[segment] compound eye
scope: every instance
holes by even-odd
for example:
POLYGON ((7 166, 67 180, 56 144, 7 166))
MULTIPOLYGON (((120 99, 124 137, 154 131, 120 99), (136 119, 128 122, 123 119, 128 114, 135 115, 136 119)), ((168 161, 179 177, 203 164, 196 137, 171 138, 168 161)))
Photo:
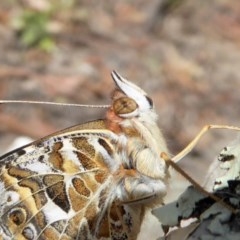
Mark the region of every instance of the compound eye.
POLYGON ((116 115, 124 115, 129 114, 135 111, 138 107, 137 103, 132 99, 127 97, 122 97, 120 98, 115 100, 113 104, 113 110, 116 115))

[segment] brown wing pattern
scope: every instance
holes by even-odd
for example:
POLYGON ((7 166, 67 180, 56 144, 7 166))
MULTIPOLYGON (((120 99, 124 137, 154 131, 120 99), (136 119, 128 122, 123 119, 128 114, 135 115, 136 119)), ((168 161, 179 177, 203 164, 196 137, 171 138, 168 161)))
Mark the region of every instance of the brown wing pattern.
POLYGON ((7 154, 0 158, 0 240, 17 239, 71 240, 78 239, 94 240, 101 239, 126 240, 136 240, 145 212, 161 204, 166 193, 166 187, 167 169, 165 161, 160 157, 161 152, 168 152, 164 139, 157 125, 157 115, 154 109, 152 101, 144 91, 115 72, 111 73, 116 86, 116 90, 113 95, 113 101, 106 114, 105 120, 100 120, 69 128, 43 138, 7 154))
MULTIPOLYGON (((0 214, 1 218, 0 222, 1 234, 2 239, 99 239, 128 239, 128 233, 132 227, 132 215, 128 212, 132 210, 127 207, 117 203, 116 194, 118 186, 121 185, 121 181, 116 179, 109 168, 114 162, 115 168, 119 163, 115 162, 115 147, 114 142, 111 138, 112 132, 102 129, 102 131, 93 131, 95 126, 93 122, 89 127, 93 130, 81 130, 81 125, 56 134, 19 149, 5 156, 1 160, 0 171, 0 187, 1 201, 0 214)), ((99 122, 96 123, 99 128, 99 122)))

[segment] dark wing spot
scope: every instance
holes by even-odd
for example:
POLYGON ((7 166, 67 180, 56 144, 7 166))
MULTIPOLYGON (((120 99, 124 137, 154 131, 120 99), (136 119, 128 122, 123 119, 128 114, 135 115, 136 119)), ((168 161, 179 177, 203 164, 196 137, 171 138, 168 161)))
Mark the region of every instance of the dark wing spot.
POLYGON ((91 192, 90 191, 86 186, 84 181, 79 178, 73 178, 72 181, 72 183, 76 191, 80 194, 86 196, 84 197, 89 197, 91 192))
POLYGON ((44 164, 44 155, 40 155, 42 156, 39 156, 38 160, 39 162, 43 162, 44 164))
POLYGON ((73 137, 72 142, 75 148, 80 150, 82 152, 89 156, 90 158, 94 158, 95 154, 95 148, 88 142, 87 138, 83 137, 77 137, 79 138, 74 138, 73 137))
POLYGON ((98 165, 90 158, 84 154, 80 152, 75 151, 75 153, 77 156, 79 160, 79 161, 82 165, 84 169, 88 170, 98 167, 98 165))
POLYGON ((15 225, 19 225, 23 224, 26 220, 26 213, 24 209, 22 208, 18 208, 11 210, 11 211, 8 216, 15 225))
POLYGON ((27 152, 23 149, 19 149, 19 151, 18 149, 16 153, 19 157, 25 154, 27 152))
POLYGON ((48 195, 56 205, 58 205, 63 211, 68 212, 70 209, 70 205, 69 200, 66 193, 66 188, 63 182, 59 182, 47 188, 47 191, 48 195))
POLYGON ((99 138, 98 142, 107 152, 111 157, 113 154, 113 150, 112 149, 109 145, 104 139, 100 138, 99 138))
POLYGON ((63 181, 64 179, 65 178, 61 175, 49 175, 51 174, 47 175, 43 178, 43 182, 47 187, 47 192, 48 196, 52 199, 52 201, 66 212, 68 212, 70 209, 70 205, 68 197, 66 191, 66 187, 63 181))
POLYGON ((19 180, 26 178, 31 177, 31 175, 34 173, 27 169, 21 169, 17 167, 12 166, 10 167, 9 165, 8 169, 8 173, 9 175, 14 177, 18 179, 19 180))

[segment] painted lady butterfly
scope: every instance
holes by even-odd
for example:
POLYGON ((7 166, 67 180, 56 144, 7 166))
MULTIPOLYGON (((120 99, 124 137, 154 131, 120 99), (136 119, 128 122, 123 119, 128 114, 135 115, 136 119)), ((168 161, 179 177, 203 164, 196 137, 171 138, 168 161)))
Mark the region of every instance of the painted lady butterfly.
MULTIPOLYGON (((69 128, 53 134, 6 154, 0 158, 0 238, 5 240, 12 239, 23 240, 55 239, 68 240, 78 239, 85 240, 99 239, 132 240, 137 238, 144 217, 148 212, 162 204, 166 191, 166 183, 168 176, 168 169, 165 161, 168 151, 162 134, 157 125, 157 115, 154 109, 152 100, 148 97, 144 91, 132 83, 123 78, 117 72, 112 72, 112 77, 116 85, 116 89, 113 95, 112 105, 108 109, 105 119, 86 123, 69 128)), ((205 127, 187 147, 187 148, 171 159, 176 162, 192 150, 202 135, 211 128, 227 128, 239 131, 238 127, 211 125, 205 127)))
POLYGON ((136 239, 145 213, 155 206, 160 206, 166 193, 167 168, 165 162, 160 156, 161 152, 168 152, 164 139, 157 125, 157 118, 152 101, 142 89, 123 78, 116 72, 111 73, 116 86, 111 105, 106 114, 106 119, 98 120, 75 126, 50 135, 4 155, 0 159, 0 239, 60 239, 64 240, 77 239, 136 239))

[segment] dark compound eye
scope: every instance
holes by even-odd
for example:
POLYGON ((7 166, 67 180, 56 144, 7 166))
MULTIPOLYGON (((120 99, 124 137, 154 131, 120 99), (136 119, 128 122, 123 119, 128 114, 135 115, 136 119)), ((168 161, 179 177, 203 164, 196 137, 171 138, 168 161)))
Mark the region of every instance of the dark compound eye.
POLYGON ((122 97, 120 98, 115 100, 113 104, 113 108, 114 112, 118 115, 128 114, 134 112, 138 107, 137 103, 132 99, 127 97, 122 97))
POLYGON ((153 101, 150 97, 146 96, 147 101, 148 101, 151 108, 153 107, 153 101))

